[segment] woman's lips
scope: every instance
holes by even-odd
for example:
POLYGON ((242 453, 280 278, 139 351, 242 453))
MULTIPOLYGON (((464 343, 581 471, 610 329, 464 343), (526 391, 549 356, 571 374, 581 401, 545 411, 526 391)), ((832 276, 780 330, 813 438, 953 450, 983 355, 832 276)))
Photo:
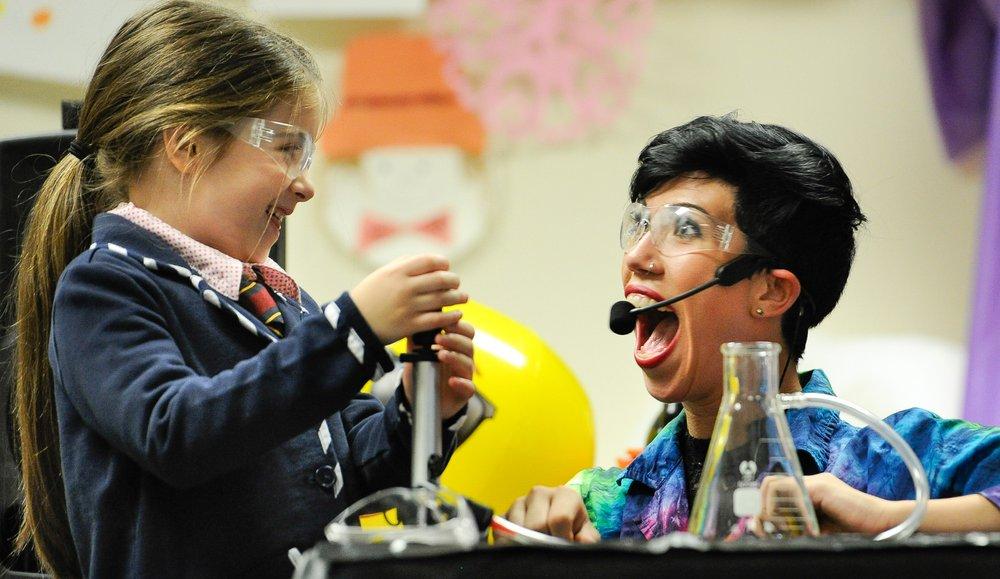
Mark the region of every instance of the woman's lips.
POLYGON ((633 283, 628 283, 624 289, 624 293, 627 300, 630 295, 635 294, 645 296, 655 301, 661 301, 664 299, 662 295, 650 288, 645 286, 633 283))

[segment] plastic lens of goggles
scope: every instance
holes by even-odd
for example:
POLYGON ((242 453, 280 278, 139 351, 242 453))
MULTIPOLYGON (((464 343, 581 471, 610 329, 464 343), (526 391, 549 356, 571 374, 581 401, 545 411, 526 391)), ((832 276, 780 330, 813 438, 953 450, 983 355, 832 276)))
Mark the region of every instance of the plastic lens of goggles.
POLYGON ((307 171, 310 166, 315 148, 313 137, 308 131, 294 125, 259 118, 247 117, 229 129, 234 136, 264 152, 283 168, 286 175, 292 180, 307 171))
POLYGON ((620 232, 620 245, 623 250, 629 251, 648 233, 652 234, 651 240, 661 253, 669 256, 711 250, 731 251, 732 241, 738 231, 734 226, 720 221, 695 208, 675 205, 665 205, 651 210, 640 203, 630 203, 625 209, 622 220, 620 232))

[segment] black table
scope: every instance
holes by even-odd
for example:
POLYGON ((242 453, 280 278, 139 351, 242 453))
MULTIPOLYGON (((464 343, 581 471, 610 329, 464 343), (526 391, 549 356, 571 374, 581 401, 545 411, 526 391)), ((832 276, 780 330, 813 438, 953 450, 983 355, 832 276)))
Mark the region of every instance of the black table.
POLYGON ((595 545, 543 546, 477 546, 470 550, 420 546, 408 546, 392 554, 387 544, 365 552, 348 552, 336 544, 323 543, 308 551, 296 577, 307 579, 330 577, 355 577, 369 579, 376 577, 430 577, 437 579, 452 577, 635 577, 673 576, 686 578, 719 577, 734 579, 745 577, 835 577, 842 579, 861 577, 945 577, 951 579, 978 577, 1000 578, 1000 533, 971 533, 950 535, 917 535, 901 542, 875 543, 864 537, 844 536, 774 542, 753 541, 744 543, 709 545, 686 535, 677 535, 646 543, 607 542, 595 545))

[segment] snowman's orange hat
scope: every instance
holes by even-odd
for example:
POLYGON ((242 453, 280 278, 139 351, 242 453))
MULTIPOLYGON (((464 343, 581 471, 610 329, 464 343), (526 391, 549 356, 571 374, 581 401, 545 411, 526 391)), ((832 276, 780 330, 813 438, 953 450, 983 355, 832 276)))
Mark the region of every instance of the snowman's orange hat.
POLYGON ((391 146, 453 145, 475 154, 482 153, 486 133, 479 118, 460 103, 454 90, 445 83, 443 72, 444 58, 427 37, 411 34, 393 32, 364 36, 353 41, 346 47, 341 102, 320 140, 323 151, 332 158, 356 157, 363 151, 374 147, 391 146))

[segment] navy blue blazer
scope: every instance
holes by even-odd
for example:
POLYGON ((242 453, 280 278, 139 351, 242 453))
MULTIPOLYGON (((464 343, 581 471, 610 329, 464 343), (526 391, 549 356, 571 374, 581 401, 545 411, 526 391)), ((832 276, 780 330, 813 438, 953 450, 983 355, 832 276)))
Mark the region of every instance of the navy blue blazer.
MULTIPOLYGON (((301 304, 280 299, 286 322, 287 336, 280 340, 253 314, 207 285, 163 240, 121 217, 100 213, 93 226, 93 246, 72 261, 61 276, 55 296, 49 352, 53 372, 67 504, 74 543, 85 575, 94 577, 151 576, 290 576, 293 570, 286 554, 290 548, 306 549, 322 538, 323 527, 348 505, 378 489, 410 485, 410 431, 401 387, 388 407, 358 390, 393 365, 391 359, 346 292, 322 309, 303 291, 301 304)), ((445 428, 445 448, 452 450, 454 436, 445 428)))

